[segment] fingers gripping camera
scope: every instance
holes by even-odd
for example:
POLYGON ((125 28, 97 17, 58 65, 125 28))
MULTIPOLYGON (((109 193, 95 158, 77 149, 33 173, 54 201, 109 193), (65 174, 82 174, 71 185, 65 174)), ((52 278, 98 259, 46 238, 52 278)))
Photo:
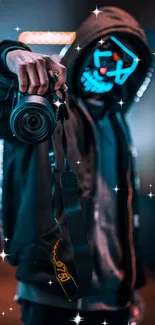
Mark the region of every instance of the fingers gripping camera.
POLYGON ((60 119, 60 112, 62 109, 61 118, 64 111, 65 105, 65 92, 63 88, 59 89, 59 93, 61 93, 61 98, 57 96, 57 92, 58 91, 54 90, 54 85, 57 79, 57 75, 56 74, 54 80, 50 79, 48 92, 44 96, 38 95, 30 95, 22 93, 19 90, 14 93, 14 98, 12 110, 10 117, 10 127, 13 134, 17 139, 25 143, 34 145, 35 144, 43 142, 50 138, 54 131, 55 130, 57 121, 60 119))

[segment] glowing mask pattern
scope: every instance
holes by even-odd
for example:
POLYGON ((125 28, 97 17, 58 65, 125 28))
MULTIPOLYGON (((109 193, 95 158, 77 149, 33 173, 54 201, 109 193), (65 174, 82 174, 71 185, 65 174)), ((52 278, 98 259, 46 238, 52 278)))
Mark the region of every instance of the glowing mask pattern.
POLYGON ((128 78, 135 70, 138 64, 138 57, 130 50, 120 41, 111 35, 110 40, 110 50, 102 49, 103 50, 97 49, 94 51, 93 56, 91 63, 87 66, 82 74, 81 78, 82 86, 82 90, 87 93, 87 92, 96 93, 104 93, 109 92, 113 88, 115 84, 120 85, 120 86, 124 84, 128 78))

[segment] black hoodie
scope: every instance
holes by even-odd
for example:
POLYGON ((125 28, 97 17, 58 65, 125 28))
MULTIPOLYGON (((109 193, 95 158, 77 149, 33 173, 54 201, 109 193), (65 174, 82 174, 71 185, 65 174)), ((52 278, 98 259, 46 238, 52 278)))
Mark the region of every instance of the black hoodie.
POLYGON ((84 21, 78 30, 76 34, 76 38, 74 42, 70 47, 65 55, 62 59, 62 63, 67 67, 67 75, 68 77, 67 82, 69 87, 69 91, 70 95, 74 97, 75 93, 75 83, 73 82, 75 73, 78 69, 81 61, 85 55, 88 55, 88 50, 94 42, 95 40, 106 39, 111 35, 122 38, 127 42, 133 44, 141 61, 140 64, 140 70, 137 76, 136 80, 130 79, 128 84, 130 91, 128 98, 128 103, 132 101, 136 94, 136 93, 142 84, 151 65, 152 57, 146 38, 145 34, 142 28, 138 22, 130 14, 123 10, 119 8, 113 7, 102 7, 100 9, 101 13, 97 16, 93 13, 84 21), (79 46, 81 48, 79 51, 75 49, 79 46))
MULTIPOLYGON (((17 278, 22 284, 22 288, 23 292, 19 292, 21 297, 48 304, 75 308, 77 302, 68 303, 64 298, 63 293, 57 285, 54 286, 50 289, 43 285, 49 278, 56 281, 48 262, 48 258, 50 259, 49 247, 52 247, 55 234, 55 228, 49 216, 52 212, 50 206, 50 186, 49 181, 50 177, 49 162, 47 158, 48 150, 46 142, 39 145, 33 148, 26 145, 21 144, 15 139, 6 141, 4 158, 5 162, 5 178, 3 204, 3 213, 4 233, 6 237, 8 232, 11 239, 6 246, 6 252, 11 253, 11 256, 7 258, 12 264, 17 266, 17 278), (23 229, 28 229, 25 227, 30 227, 30 232, 29 237, 24 236, 23 229), (11 187, 14 194, 14 200, 9 196, 11 187), (34 218, 37 211, 37 228, 35 225, 34 218), (38 238, 46 238, 46 247, 44 242, 38 238), (12 232, 13 227, 17 227, 15 232, 13 236, 12 232), (21 190, 17 192, 17 184, 21 190), (22 229, 22 239, 19 234, 22 229), (7 209, 9 203, 11 211, 7 209), (41 173, 44 167, 44 175, 41 173), (29 175, 28 179, 23 175, 29 175), (41 203, 37 208, 37 202, 41 203), (38 187, 39 191, 35 192, 38 187), (48 231, 51 227, 52 231, 48 231), (44 159, 39 159, 44 156, 44 159)), ((94 128, 93 123, 89 114, 80 99, 76 97, 73 79, 81 56, 89 45, 96 39, 110 35, 122 35, 130 41, 134 42, 142 61, 140 78, 136 81, 134 89, 131 93, 130 102, 131 103, 137 91, 141 85, 151 64, 151 56, 144 33, 136 20, 123 10, 111 7, 105 7, 100 9, 104 11, 97 17, 93 14, 85 21, 77 32, 77 36, 75 41, 62 60, 62 63, 66 65, 68 70, 68 78, 67 83, 69 87, 68 109, 70 113, 70 119, 72 123, 66 121, 66 130, 68 142, 68 159, 73 170, 79 177, 79 181, 81 188, 81 200, 84 217, 87 222, 90 250, 92 253, 93 241, 93 224, 92 226, 94 208, 93 203, 93 197, 95 192, 96 168, 96 152, 94 128), (75 49, 78 45, 82 48, 80 55, 75 49), (77 169, 76 160, 83 160, 77 169), (86 131, 87 137, 84 136, 86 131)), ((126 211, 129 229, 128 232, 129 237, 130 255, 128 248, 126 252, 130 260, 129 264, 130 282, 127 289, 126 304, 130 299, 134 288, 141 287, 144 283, 144 275, 141 260, 139 244, 139 228, 134 227, 133 218, 133 214, 139 214, 138 208, 133 165, 131 163, 131 168, 128 178, 130 185, 125 195, 126 205, 126 210, 129 195, 132 207, 129 212, 126 211), (130 211, 130 218, 128 214, 130 211)), ((60 163, 61 170, 62 155, 60 138, 61 132, 59 124, 53 136, 53 142, 57 159, 60 163)), ((71 252, 67 253, 68 243, 63 251, 62 259, 69 261, 71 252)), ((127 137, 129 136, 127 126, 126 128, 127 137)), ((8 134, 6 131, 4 138, 7 138, 8 134)), ((72 269, 74 276, 76 271, 72 269)))

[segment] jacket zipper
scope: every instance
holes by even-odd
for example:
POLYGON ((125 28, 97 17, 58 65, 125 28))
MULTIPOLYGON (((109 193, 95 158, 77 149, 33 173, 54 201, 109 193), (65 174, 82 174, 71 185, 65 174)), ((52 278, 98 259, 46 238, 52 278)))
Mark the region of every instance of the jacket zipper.
MULTIPOLYGON (((129 161, 129 165, 126 176, 128 188, 128 193, 127 208, 128 212, 129 228, 128 236, 129 242, 129 246, 131 265, 132 265, 131 268, 131 290, 133 291, 136 278, 136 260, 134 247, 133 242, 133 218, 132 203, 133 191, 130 177, 131 173, 130 159, 129 161)), ((99 148, 98 150, 96 135, 94 123, 88 111, 86 105, 85 107, 84 104, 81 99, 78 99, 78 106, 79 108, 85 116, 91 126, 95 141, 96 147, 96 155, 97 155, 99 148), (85 108, 86 109, 83 109, 83 105, 85 108)), ((125 131, 123 126, 119 119, 117 118, 118 121, 126 138, 128 144, 128 138, 125 131)), ((97 174, 97 167, 95 170, 95 174, 97 174)))
MULTIPOLYGON (((133 192, 130 175, 131 175, 131 165, 129 160, 129 165, 127 173, 127 177, 128 191, 128 197, 127 204, 129 220, 129 246, 131 259, 132 267, 132 275, 131 288, 133 291, 135 283, 136 279, 136 260, 134 247, 133 242, 133 217, 132 204, 133 192)), ((131 157, 130 158, 131 160, 131 157)))
MULTIPOLYGON (((132 274, 131 279, 131 290, 133 291, 136 279, 136 259, 133 241, 133 216, 132 203, 133 193, 133 189, 131 181, 131 153, 129 156, 129 165, 127 171, 126 177, 128 189, 127 208, 128 212, 129 230, 128 234, 129 242, 129 246, 131 266, 131 270, 132 274)), ((125 135, 128 146, 130 145, 128 136, 124 126, 124 123, 121 115, 121 122, 119 117, 117 114, 117 119, 124 134, 125 135)))

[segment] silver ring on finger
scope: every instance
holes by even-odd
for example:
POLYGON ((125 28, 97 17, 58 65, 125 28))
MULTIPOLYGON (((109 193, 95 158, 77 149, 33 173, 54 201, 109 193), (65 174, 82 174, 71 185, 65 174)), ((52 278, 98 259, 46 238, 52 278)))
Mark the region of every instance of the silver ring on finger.
POLYGON ((58 81, 59 73, 58 72, 54 72, 54 77, 55 81, 58 81))

